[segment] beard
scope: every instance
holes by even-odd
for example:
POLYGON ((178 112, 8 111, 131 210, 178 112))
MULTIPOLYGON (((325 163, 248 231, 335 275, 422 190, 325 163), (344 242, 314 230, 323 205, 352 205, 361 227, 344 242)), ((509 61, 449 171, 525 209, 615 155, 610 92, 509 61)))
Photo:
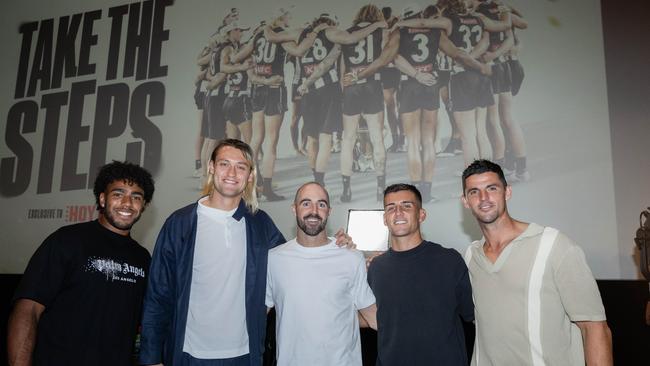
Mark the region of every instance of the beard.
POLYGON ((133 219, 129 221, 118 220, 110 208, 106 207, 103 211, 103 215, 107 222, 112 226, 118 229, 123 230, 130 230, 133 225, 141 218, 141 212, 136 215, 134 213, 133 219))
POLYGON ((323 220, 320 216, 313 214, 303 217, 302 219, 298 218, 296 219, 298 227, 306 234, 309 236, 315 236, 321 233, 326 227, 327 223, 327 219, 323 220), (312 218, 321 220, 320 224, 316 226, 311 226, 311 227, 306 224, 306 220, 312 218))

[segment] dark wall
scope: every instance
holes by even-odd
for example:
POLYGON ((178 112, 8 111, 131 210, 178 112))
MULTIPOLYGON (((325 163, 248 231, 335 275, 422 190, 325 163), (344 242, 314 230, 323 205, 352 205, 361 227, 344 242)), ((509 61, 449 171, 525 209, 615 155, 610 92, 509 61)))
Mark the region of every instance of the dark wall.
POLYGON ((645 324, 646 308, 650 299, 647 281, 640 281, 608 280, 610 281, 597 281, 601 293, 609 325, 612 332, 615 365, 650 365, 650 353, 647 346, 650 345, 650 326, 645 324))
MULTIPOLYGON (((613 334, 615 365, 650 365, 650 353, 647 348, 650 343, 650 326, 645 325, 645 306, 650 299, 647 281, 621 281, 598 281, 599 286, 608 318, 608 322, 613 334)), ((6 364, 6 326, 11 297, 20 279, 20 275, 0 275, 0 342, 0 365, 6 364)), ((376 344, 376 332, 369 329, 363 329, 361 333, 362 339, 363 364, 367 366, 374 366, 377 349, 376 344)), ((466 343, 470 354, 473 345, 474 331, 472 324, 465 324, 466 343)), ((272 342, 267 342, 267 349, 270 357, 265 357, 265 365, 271 366, 273 362, 274 347, 272 342)), ((270 314, 268 338, 273 338, 273 333, 274 318, 270 314)))
MULTIPOLYGON (((619 257, 621 268, 629 268, 629 261, 634 247, 633 238, 639 223, 638 214, 650 205, 650 73, 648 69, 650 62, 650 22, 647 17, 650 12, 650 3, 646 0, 602 0, 601 4, 609 111, 616 212, 618 233, 619 257)), ((636 273, 622 273, 622 278, 636 278, 636 273)))
POLYGON ((7 320, 11 304, 11 298, 22 275, 6 274, 0 274, 0 348, 0 365, 5 365, 7 361, 6 346, 6 336, 7 320))

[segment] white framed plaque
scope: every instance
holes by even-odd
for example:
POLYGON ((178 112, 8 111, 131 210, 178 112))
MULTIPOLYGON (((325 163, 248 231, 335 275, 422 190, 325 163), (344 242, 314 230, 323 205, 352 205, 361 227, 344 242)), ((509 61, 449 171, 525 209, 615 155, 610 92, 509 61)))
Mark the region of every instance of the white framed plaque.
POLYGON ((383 216, 384 212, 383 209, 348 209, 347 234, 351 236, 358 249, 362 251, 384 251, 388 250, 388 241, 389 235, 388 228, 384 225, 383 216))

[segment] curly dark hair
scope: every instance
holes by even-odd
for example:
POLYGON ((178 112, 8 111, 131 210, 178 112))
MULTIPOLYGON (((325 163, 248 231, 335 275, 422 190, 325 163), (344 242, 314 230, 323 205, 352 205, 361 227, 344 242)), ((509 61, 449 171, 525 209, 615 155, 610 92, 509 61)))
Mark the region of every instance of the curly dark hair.
POLYGON ((397 184, 393 184, 388 186, 384 191, 384 197, 391 193, 402 191, 409 191, 415 194, 418 207, 422 208, 422 197, 420 191, 413 185, 405 183, 399 183, 397 184))
POLYGON ((115 160, 101 167, 95 180, 93 190, 96 200, 97 209, 101 211, 102 209, 100 205, 99 198, 100 194, 104 192, 110 184, 116 181, 124 181, 130 184, 136 184, 144 190, 144 199, 145 205, 151 201, 155 190, 154 181, 151 174, 143 168, 135 164, 127 162, 120 162, 115 160))
POLYGON ((478 159, 480 160, 475 160, 463 171, 462 176, 462 183, 463 195, 466 187, 465 180, 472 175, 485 173, 492 172, 497 174, 504 187, 508 185, 503 171, 499 165, 491 161, 484 159, 478 159))

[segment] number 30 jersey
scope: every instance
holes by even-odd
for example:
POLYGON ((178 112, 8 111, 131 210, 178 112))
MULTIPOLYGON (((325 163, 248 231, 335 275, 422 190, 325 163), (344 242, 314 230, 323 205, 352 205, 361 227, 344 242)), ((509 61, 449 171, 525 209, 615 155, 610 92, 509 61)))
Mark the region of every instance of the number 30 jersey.
MULTIPOLYGON (((399 54, 403 57, 417 70, 421 72, 432 73, 437 70, 436 57, 438 52, 440 37, 440 29, 420 28, 401 28, 400 33, 399 54)), ((411 78, 402 74, 402 79, 411 78)))
MULTIPOLYGON (((381 55, 382 45, 383 30, 378 28, 365 38, 354 44, 342 46, 343 58, 345 65, 346 73, 354 72, 356 73, 360 72, 366 68, 381 55)), ((363 29, 372 24, 367 22, 363 22, 353 26, 347 30, 350 33, 363 29)), ((380 73, 378 72, 368 79, 375 80, 380 80, 380 73)), ((359 80, 360 83, 367 81, 365 80, 359 80)))
MULTIPOLYGON (((278 75, 284 77, 284 67, 286 52, 281 44, 269 42, 264 35, 264 32, 260 32, 254 39, 254 48, 253 55, 256 66, 255 67, 256 74, 261 76, 268 77, 278 75)), ((274 32, 280 32, 284 30, 280 26, 273 29, 274 32)))

